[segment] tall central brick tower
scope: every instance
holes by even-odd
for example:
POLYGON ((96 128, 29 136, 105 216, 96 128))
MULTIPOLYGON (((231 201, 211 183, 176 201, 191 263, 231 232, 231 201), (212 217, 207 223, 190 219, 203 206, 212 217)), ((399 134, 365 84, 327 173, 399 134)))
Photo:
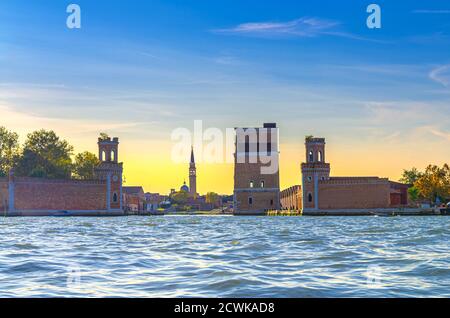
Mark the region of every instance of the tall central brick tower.
POLYGON ((263 215, 269 210, 278 210, 280 206, 279 158, 279 153, 278 140, 279 132, 276 123, 264 123, 263 127, 247 128, 235 128, 236 132, 235 150, 234 181, 234 214, 238 214, 242 215, 247 214, 263 215))
POLYGON ((118 212, 123 211, 122 192, 122 183, 123 163, 118 163, 118 151, 119 139, 116 137, 112 139, 108 137, 108 138, 98 138, 99 157, 100 163, 95 169, 95 175, 97 179, 105 181, 107 189, 106 194, 106 206, 108 211, 114 211, 118 212))
POLYGON ((306 137, 305 141, 306 157, 306 162, 301 164, 302 176, 302 181, 303 211, 313 211, 319 209, 319 182, 322 180, 328 180, 330 175, 330 164, 325 162, 325 139, 323 138, 306 137))
POLYGON ((191 196, 195 196, 197 195, 196 176, 196 168, 194 154, 193 147, 191 150, 191 156, 189 168, 189 184, 190 194, 191 196))

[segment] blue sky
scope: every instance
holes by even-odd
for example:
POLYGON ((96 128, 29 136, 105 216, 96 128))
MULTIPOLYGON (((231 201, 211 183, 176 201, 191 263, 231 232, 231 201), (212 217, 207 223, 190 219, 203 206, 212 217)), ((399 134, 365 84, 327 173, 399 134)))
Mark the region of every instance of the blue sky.
MULTIPOLYGON (((372 30, 366 27, 368 1, 167 1, 73 1, 82 9, 82 29, 69 31, 65 23, 69 1, 51 0, 8 0, 0 2, 0 123, 21 132, 47 125, 82 146, 102 129, 151 149, 170 142, 170 132, 177 127, 191 128, 195 119, 202 119, 207 127, 259 126, 263 121, 277 121, 281 129, 281 142, 286 144, 286 152, 302 153, 302 138, 308 134, 325 136, 338 147, 355 149, 369 145, 383 156, 391 153, 406 167, 415 163, 410 157, 418 147, 425 153, 434 153, 428 161, 445 162, 450 156, 450 26, 450 3, 443 1, 372 1, 382 8, 382 29, 372 30)), ((417 157, 417 166, 425 165, 425 154, 417 157)))

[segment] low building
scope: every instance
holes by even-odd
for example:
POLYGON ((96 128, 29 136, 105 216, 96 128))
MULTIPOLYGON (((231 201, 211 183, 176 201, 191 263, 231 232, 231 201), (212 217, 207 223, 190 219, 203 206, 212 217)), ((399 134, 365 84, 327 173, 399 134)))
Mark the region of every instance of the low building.
POLYGON ((299 185, 295 185, 293 186, 288 188, 280 192, 281 209, 286 210, 296 211, 300 211, 302 208, 302 197, 301 186, 299 185))
POLYGON ((305 142, 306 152, 306 162, 301 164, 302 174, 302 198, 303 205, 302 209, 304 214, 368 214, 373 212, 394 211, 396 208, 408 206, 407 190, 409 186, 401 183, 389 181, 387 178, 371 177, 330 177, 330 164, 326 162, 325 149, 325 138, 319 138, 307 137, 305 142))
POLYGON ((125 212, 132 213, 140 214, 146 210, 145 204, 146 200, 143 188, 140 186, 127 186, 123 188, 123 193, 124 197, 123 197, 125 212))
POLYGON ((390 186, 391 190, 390 195, 390 205, 394 207, 403 207, 409 205, 410 203, 408 200, 408 189, 412 187, 412 185, 410 184, 403 184, 398 182, 390 181, 390 186))
POLYGON ((145 193, 145 198, 146 212, 154 212, 158 210, 161 204, 162 203, 168 200, 168 196, 161 195, 158 193, 145 193))

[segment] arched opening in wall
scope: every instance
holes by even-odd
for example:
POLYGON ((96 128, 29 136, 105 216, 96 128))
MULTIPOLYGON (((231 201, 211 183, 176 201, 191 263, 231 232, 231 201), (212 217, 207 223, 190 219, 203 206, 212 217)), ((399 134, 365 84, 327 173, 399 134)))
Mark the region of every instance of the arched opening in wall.
POLYGON ((113 202, 116 203, 118 202, 118 197, 117 193, 114 193, 113 196, 113 202))
POLYGON ((318 161, 321 162, 323 161, 322 156, 322 152, 320 151, 318 151, 318 161))
POLYGON ((115 162, 117 160, 116 156, 116 152, 117 151, 113 150, 111 152, 111 160, 115 162))
POLYGON ((250 197, 248 199, 248 204, 251 205, 253 204, 253 199, 254 198, 250 197))
POLYGON ((250 188, 254 188, 254 182, 252 181, 250 181, 250 185, 249 183, 250 188))
POLYGON ((106 152, 107 151, 103 150, 101 152, 101 158, 99 158, 101 162, 102 161, 106 161, 106 152))
POLYGON ((312 194, 310 193, 308 193, 308 202, 312 202, 313 198, 312 194))
POLYGON ((314 156, 313 151, 309 151, 309 162, 314 162, 314 156))

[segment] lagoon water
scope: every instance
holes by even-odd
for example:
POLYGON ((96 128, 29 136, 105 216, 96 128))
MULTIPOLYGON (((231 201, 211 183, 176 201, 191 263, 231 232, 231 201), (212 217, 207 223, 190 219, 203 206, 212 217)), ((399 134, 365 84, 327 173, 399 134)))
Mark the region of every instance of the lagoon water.
POLYGON ((149 217, 90 218, 4 218, 0 220, 0 297, 283 297, 415 297, 450 296, 450 217, 242 217, 222 216, 175 216, 149 217))

